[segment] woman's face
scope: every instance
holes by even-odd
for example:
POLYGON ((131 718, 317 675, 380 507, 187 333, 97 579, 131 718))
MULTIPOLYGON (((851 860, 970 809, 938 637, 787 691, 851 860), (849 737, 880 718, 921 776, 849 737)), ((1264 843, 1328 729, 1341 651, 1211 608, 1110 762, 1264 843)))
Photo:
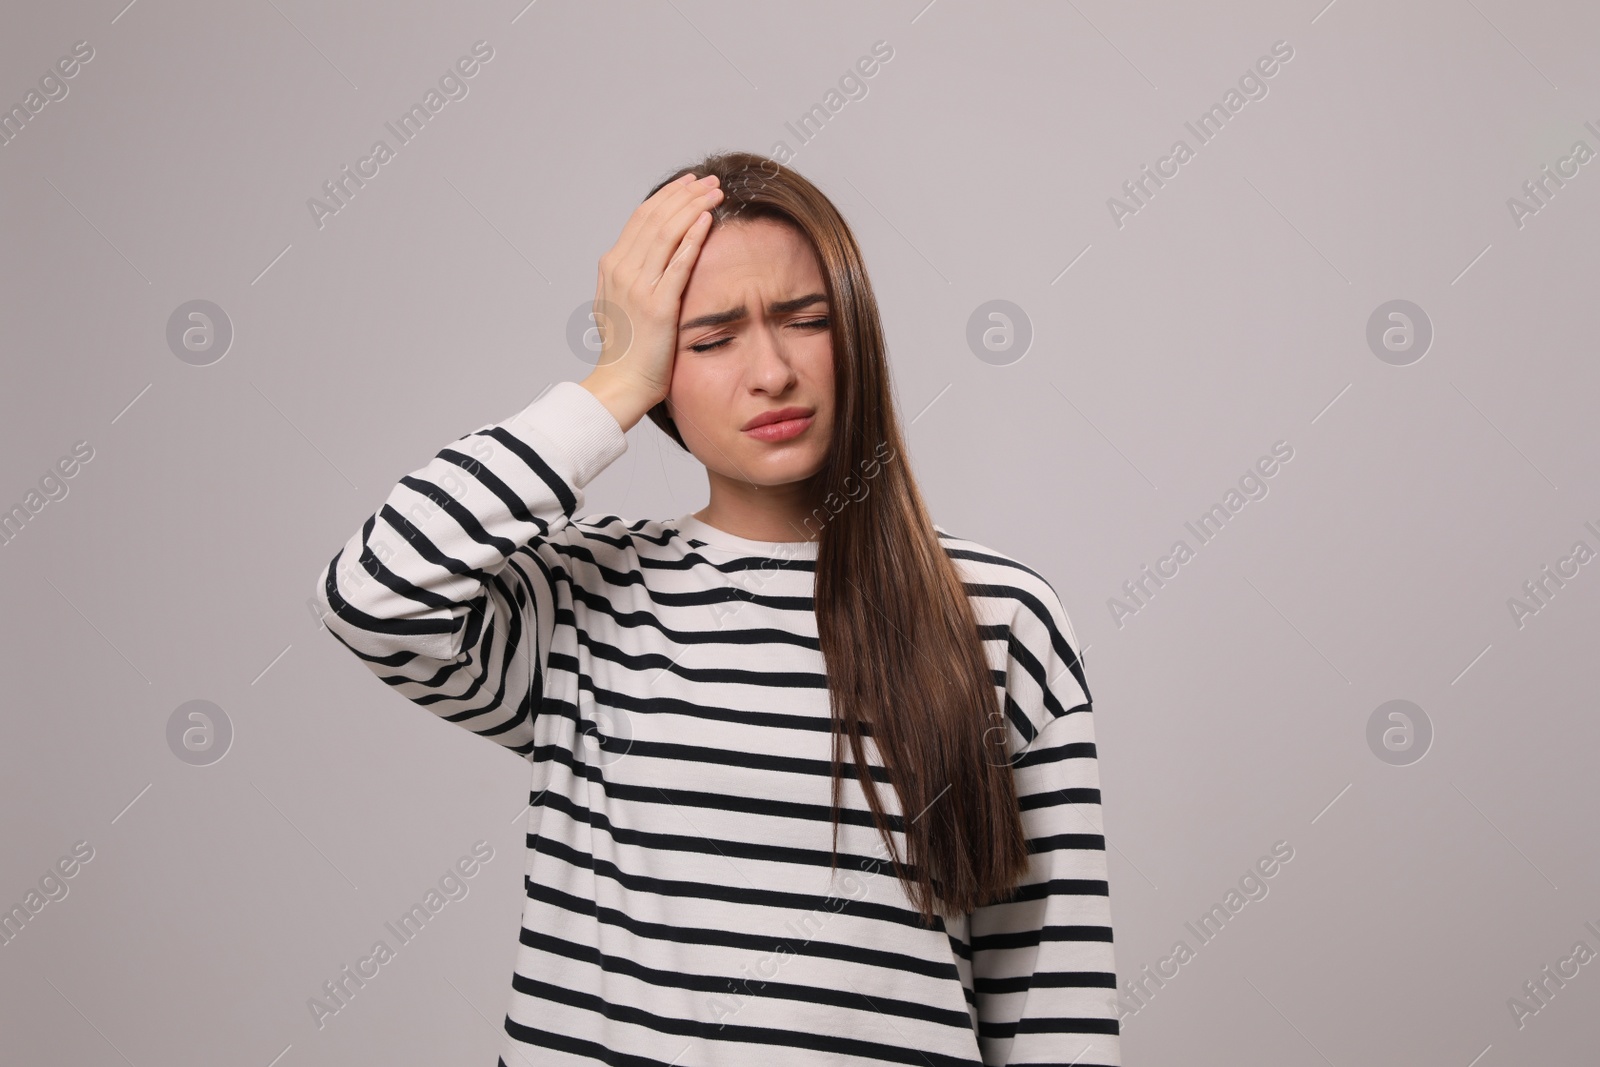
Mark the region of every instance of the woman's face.
POLYGON ((762 218, 719 224, 709 232, 686 284, 680 310, 680 334, 666 403, 688 450, 710 470, 736 481, 771 486, 803 480, 822 468, 832 439, 834 383, 829 307, 819 259, 801 234, 790 225, 762 218), (754 418, 789 407, 809 413, 808 420, 775 424, 765 434, 746 429, 754 418))

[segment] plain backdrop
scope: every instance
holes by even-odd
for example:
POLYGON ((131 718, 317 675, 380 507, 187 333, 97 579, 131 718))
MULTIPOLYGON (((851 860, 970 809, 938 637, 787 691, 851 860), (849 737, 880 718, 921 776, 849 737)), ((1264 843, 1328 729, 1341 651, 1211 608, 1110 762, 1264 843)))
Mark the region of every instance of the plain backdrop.
MULTIPOLYGON (((911 463, 940 525, 1026 561, 1057 587, 1081 642, 1097 720, 1119 978, 1143 984, 1122 1022, 1127 1064, 1572 1065, 1593 1058, 1600 1010, 1600 934, 1595 640, 1600 607, 1594 296, 1600 216, 1600 13, 1578 2, 1070 3, 360 3, 77 0, 7 7, 0 19, 0 104, 29 112, 0 150, 1 507, 29 512, 0 547, 5 713, 0 726, 0 906, 40 905, 0 949, 0 1059, 37 1064, 492 1064, 509 989, 521 892, 526 763, 391 693, 320 627, 306 605, 315 575, 399 480, 461 434, 514 413, 551 383, 588 373, 568 330, 593 296, 596 262, 653 183, 712 148, 777 153, 835 200, 861 242, 882 309, 911 463), (341 1011, 318 1026, 307 1004, 480 840, 494 857, 341 1011), (407 144, 387 130, 480 41, 493 53, 407 144), (310 203, 384 139, 394 154, 333 213, 310 203), (1275 844, 1293 858, 1230 899, 1275 844), (1230 918, 1209 941, 1193 928, 1217 904, 1230 918), (1193 531, 1215 505, 1228 519, 1204 541, 1193 531)), ((645 420, 586 495, 587 513, 676 517, 705 503, 704 470, 645 420)))

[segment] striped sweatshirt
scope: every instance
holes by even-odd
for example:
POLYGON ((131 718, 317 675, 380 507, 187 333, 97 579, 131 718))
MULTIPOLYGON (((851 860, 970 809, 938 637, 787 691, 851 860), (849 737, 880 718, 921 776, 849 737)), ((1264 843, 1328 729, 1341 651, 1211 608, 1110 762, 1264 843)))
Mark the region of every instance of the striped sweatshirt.
MULTIPOLYGON (((1120 1065, 1106 859, 1090 697, 1069 622, 1052 585, 1025 564, 934 526, 973 603, 1006 729, 1030 856, 1028 873, 1006 899, 925 927, 895 874, 846 748, 836 869, 832 869, 830 704, 813 603, 817 542, 755 542, 693 517, 629 521, 610 515, 579 516, 585 486, 628 448, 621 425, 583 385, 565 380, 509 418, 461 437, 400 482, 317 576, 316 595, 327 629, 378 677, 411 702, 526 757, 531 770, 521 925, 499 1067, 711 1067, 1120 1065)), ((899 855, 904 859, 903 812, 869 739, 863 738, 899 855)))

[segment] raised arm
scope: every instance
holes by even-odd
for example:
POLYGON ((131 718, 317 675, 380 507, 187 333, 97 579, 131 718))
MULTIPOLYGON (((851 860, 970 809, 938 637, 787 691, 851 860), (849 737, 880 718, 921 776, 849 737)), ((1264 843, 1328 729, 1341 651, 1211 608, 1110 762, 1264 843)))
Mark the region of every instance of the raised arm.
POLYGON ((1030 856, 1030 870, 1007 902, 984 906, 971 913, 970 929, 983 1061, 987 1067, 1072 1064, 1076 1067, 1114 1067, 1121 1064, 1119 1027, 1114 1006, 1115 977, 1105 849, 1092 706, 1067 616, 1053 590, 1042 579, 1027 586, 1013 623, 1007 669, 1006 713, 1012 724, 1013 769, 1030 856))
POLYGON ((381 507, 318 573, 315 595, 327 629, 383 680, 409 699, 440 716, 525 755, 532 749, 533 719, 541 693, 555 613, 553 574, 563 563, 553 547, 581 504, 583 487, 628 447, 624 430, 605 405, 582 384, 561 381, 510 419, 482 427, 441 450, 426 466, 401 478, 381 507))
POLYGON ((603 342, 599 363, 583 382, 560 382, 516 415, 463 437, 397 484, 384 504, 318 574, 315 597, 326 627, 380 678, 430 711, 527 756, 533 749, 533 727, 555 625, 555 582, 563 563, 557 545, 582 501, 582 488, 627 448, 625 433, 667 395, 676 352, 682 293, 711 223, 709 208, 722 197, 716 178, 687 174, 661 188, 635 209, 617 242, 600 260, 594 306, 603 342))

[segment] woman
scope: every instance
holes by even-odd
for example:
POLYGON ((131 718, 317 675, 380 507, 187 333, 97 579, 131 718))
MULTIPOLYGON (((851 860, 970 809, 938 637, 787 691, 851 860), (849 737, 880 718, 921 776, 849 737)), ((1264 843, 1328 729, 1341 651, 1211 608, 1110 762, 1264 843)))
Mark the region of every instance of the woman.
POLYGON ((403 696, 530 759, 533 777, 522 927, 500 1064, 812 1065, 817 1064, 1120 1064, 1110 920, 1090 698, 1068 619, 1051 585, 1028 566, 931 523, 903 453, 875 300, 854 237, 830 201, 807 180, 761 156, 735 153, 708 157, 656 186, 600 262, 595 307, 603 341, 599 363, 581 382, 559 382, 517 414, 459 439, 402 481, 317 578, 329 631, 403 696), (708 505, 677 519, 576 518, 584 487, 629 446, 625 433, 645 416, 707 467, 708 505))

